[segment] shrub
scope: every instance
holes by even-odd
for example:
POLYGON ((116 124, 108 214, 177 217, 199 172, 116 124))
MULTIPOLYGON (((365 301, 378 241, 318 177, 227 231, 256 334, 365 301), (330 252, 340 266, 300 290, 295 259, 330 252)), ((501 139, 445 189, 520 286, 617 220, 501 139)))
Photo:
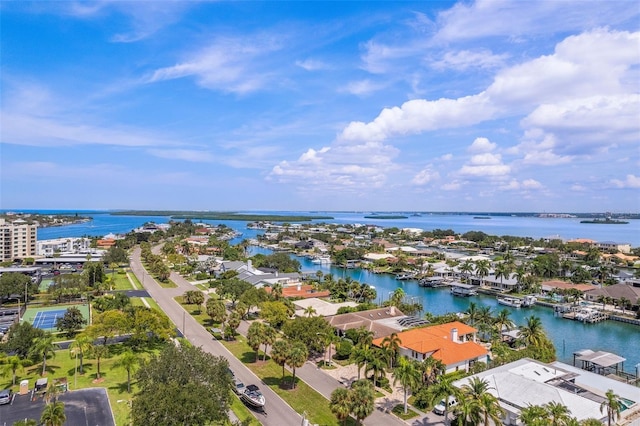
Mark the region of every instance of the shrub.
POLYGON ((350 340, 342 339, 338 345, 336 350, 335 359, 340 360, 348 359, 352 351, 353 345, 350 340))

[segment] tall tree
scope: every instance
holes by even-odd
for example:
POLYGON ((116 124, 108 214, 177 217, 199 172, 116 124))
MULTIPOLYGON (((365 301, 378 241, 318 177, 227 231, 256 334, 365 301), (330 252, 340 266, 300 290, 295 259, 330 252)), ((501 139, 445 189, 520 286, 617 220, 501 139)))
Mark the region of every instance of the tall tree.
POLYGON ((206 302, 206 310, 207 314, 211 319, 215 323, 222 323, 225 321, 227 313, 226 312, 226 308, 222 300, 218 299, 209 298, 206 302))
POLYGON ((176 346, 168 343, 157 355, 152 356, 149 362, 143 364, 135 374, 140 390, 135 394, 132 402, 131 417, 134 425, 191 425, 224 424, 228 419, 230 397, 231 377, 228 373, 228 362, 222 357, 217 357, 205 352, 200 348, 187 345, 176 346))
POLYGON ((258 362, 258 355, 259 349, 263 341, 264 337, 264 332, 265 324, 258 322, 253 322, 249 327, 247 333, 247 342, 252 349, 253 349, 255 353, 254 358, 254 362, 258 362))
POLYGON ((270 355, 274 362, 282 367, 282 378, 284 378, 285 370, 285 365, 287 360, 289 348, 289 343, 284 340, 278 340, 273 343, 271 353, 270 355))
POLYGON ((42 371, 41 376, 44 376, 46 372, 46 362, 49 355, 55 358, 55 351, 57 346, 54 342, 54 337, 48 333, 43 336, 35 339, 33 343, 32 349, 32 353, 34 356, 41 357, 42 361, 42 371))
POLYGON ((64 409, 64 404, 61 402, 51 402, 46 405, 41 415, 40 422, 43 426, 62 426, 66 420, 66 417, 64 409))
POLYGON ((94 339, 88 335, 83 333, 77 336, 75 340, 69 345, 70 355, 73 357, 77 357, 79 361, 79 370, 80 374, 84 374, 84 366, 83 361, 86 354, 90 352, 93 346, 94 339))
POLYGON ((383 338, 381 345, 388 353, 389 365, 390 370, 394 366, 397 358, 398 358, 401 341, 397 333, 395 332, 390 335, 383 338))
POLYGON ((353 383, 352 386, 349 397, 351 404, 351 411, 356 418, 358 424, 362 424, 363 420, 373 412, 374 408, 375 395, 373 387, 367 380, 360 380, 353 383))
POLYGON ((459 391, 452 383, 452 378, 441 376, 437 382, 428 389, 430 403, 435 405, 439 400, 444 400, 445 404, 444 417, 445 415, 445 424, 449 425, 448 415, 450 411, 450 398, 458 395, 459 391))
POLYGON ((97 368, 96 379, 101 379, 101 359, 109 355, 109 350, 108 346, 104 345, 96 345, 94 344, 90 352, 97 361, 97 368))
POLYGON ((340 422, 344 425, 351 412, 351 404, 349 392, 346 388, 337 388, 331 393, 330 402, 330 408, 332 412, 340 422))
POLYGON ((410 361, 405 357, 401 357, 398 362, 398 366, 393 370, 394 384, 399 381, 403 389, 404 399, 404 414, 407 414, 407 401, 408 391, 416 387, 420 382, 421 373, 414 363, 410 361))
POLYGON ((137 354, 130 350, 125 350, 120 356, 120 358, 114 363, 114 367, 123 368, 127 373, 127 392, 131 394, 131 373, 135 371, 140 362, 140 358, 137 354))
POLYGON ((5 375, 11 374, 12 378, 12 385, 15 387, 16 383, 17 371, 23 371, 26 361, 22 359, 17 355, 13 355, 7 357, 2 360, 2 370, 5 375))
POLYGON ((607 416, 608 426, 609 426, 619 417, 622 410, 622 404, 618 395, 614 393, 613 389, 608 389, 605 395, 606 399, 601 403, 600 407, 600 411, 602 412, 606 411, 607 416))
POLYGON ((291 345, 289 350, 286 363, 292 368, 293 377, 292 382, 292 388, 296 388, 296 369, 302 366, 306 361, 309 355, 307 348, 305 344, 299 341, 294 341, 291 345))

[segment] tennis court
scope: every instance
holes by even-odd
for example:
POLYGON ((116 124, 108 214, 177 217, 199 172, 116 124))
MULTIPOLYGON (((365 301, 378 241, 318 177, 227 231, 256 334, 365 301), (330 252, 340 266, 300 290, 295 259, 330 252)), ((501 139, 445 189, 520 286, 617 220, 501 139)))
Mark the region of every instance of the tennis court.
POLYGON ((85 304, 80 304, 76 305, 66 305, 43 308, 42 307, 36 308, 30 308, 26 310, 23 316, 23 321, 29 321, 34 327, 49 331, 56 331, 56 325, 57 319, 64 316, 68 308, 73 307, 79 309, 85 319, 89 320, 89 307, 85 304))

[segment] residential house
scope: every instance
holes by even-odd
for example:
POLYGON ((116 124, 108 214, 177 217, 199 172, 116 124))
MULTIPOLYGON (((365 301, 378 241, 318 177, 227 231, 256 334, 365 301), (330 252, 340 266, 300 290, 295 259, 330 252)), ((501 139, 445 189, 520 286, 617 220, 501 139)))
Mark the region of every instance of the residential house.
MULTIPOLYGON (((475 363, 480 362, 486 363, 488 359, 488 352, 485 347, 476 342, 476 335, 478 330, 459 321, 450 323, 411 329, 397 334, 400 341, 400 355, 413 360, 422 361, 429 357, 440 360, 446 367, 446 373, 461 370, 468 371, 475 363)), ((383 339, 375 339, 372 344, 380 347, 383 339)))

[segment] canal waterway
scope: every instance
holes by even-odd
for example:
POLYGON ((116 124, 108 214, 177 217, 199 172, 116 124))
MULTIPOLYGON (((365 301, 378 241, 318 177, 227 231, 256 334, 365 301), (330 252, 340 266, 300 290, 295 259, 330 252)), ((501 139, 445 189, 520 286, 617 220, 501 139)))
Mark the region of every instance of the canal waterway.
MULTIPOLYGON (((635 366, 640 363, 640 327, 612 321, 590 324, 564 319, 555 315, 552 309, 538 306, 524 309, 516 309, 498 305, 494 297, 483 295, 467 298, 453 297, 447 288, 433 289, 419 287, 416 281, 399 281, 389 274, 374 274, 366 270, 337 268, 332 265, 313 264, 308 258, 296 257, 301 262, 303 271, 321 271, 333 274, 336 278, 348 276, 357 281, 366 283, 375 287, 380 301, 388 299, 391 293, 401 287, 409 297, 415 297, 423 304, 425 312, 436 314, 465 311, 472 301, 480 305, 487 305, 495 312, 503 309, 508 309, 514 322, 519 325, 524 324, 527 316, 536 315, 540 318, 556 348, 558 360, 572 364, 574 352, 581 349, 606 350, 627 358, 624 364, 625 371, 635 374, 635 366)), ((364 223, 387 227, 434 229, 452 229, 456 232, 481 231, 491 235, 508 235, 538 238, 554 236, 565 239, 576 238, 587 238, 599 241, 629 242, 634 247, 640 246, 640 221, 631 219, 627 225, 604 225, 580 224, 579 219, 523 217, 513 216, 492 216, 490 220, 474 220, 472 215, 423 214, 398 220, 372 219, 364 218, 365 213, 337 212, 313 212, 332 216, 336 219, 316 222, 349 224, 364 223)), ((55 238, 87 236, 101 236, 111 233, 126 233, 146 222, 167 223, 170 217, 146 216, 116 216, 103 212, 77 212, 92 217, 90 222, 60 227, 42 228, 38 230, 38 240, 55 238)), ((263 231, 246 229, 246 222, 238 221, 205 221, 213 225, 223 224, 239 231, 243 235, 229 242, 236 244, 242 240, 254 238, 263 231)), ((305 214, 298 212, 249 212, 276 214, 305 214)), ((265 249, 253 248, 254 254, 265 249)), ((55 213, 39 211, 39 213, 55 213)))
MULTIPOLYGON (((409 299, 413 298, 423 304, 424 311, 439 315, 451 312, 462 312, 467 310, 471 301, 480 306, 489 306, 494 314, 505 308, 511 313, 511 318, 516 325, 525 325, 527 317, 534 315, 540 318, 548 335, 555 345, 558 360, 569 364, 573 364, 573 353, 582 349, 602 350, 615 353, 626 358, 624 370, 635 375, 635 366, 640 363, 640 326, 610 321, 593 324, 584 323, 563 318, 554 313, 552 308, 537 306, 526 308, 513 308, 498 304, 494 296, 480 295, 472 297, 458 297, 451 295, 449 288, 421 288, 415 280, 398 280, 391 274, 376 274, 367 270, 338 268, 332 265, 313 264, 307 257, 293 256, 301 263, 303 271, 315 271, 320 270, 325 273, 331 273, 335 279, 350 277, 354 280, 374 286, 378 296, 377 302, 387 300, 396 289, 402 288, 409 299)), ((252 253, 271 253, 266 249, 253 247, 252 253)))

